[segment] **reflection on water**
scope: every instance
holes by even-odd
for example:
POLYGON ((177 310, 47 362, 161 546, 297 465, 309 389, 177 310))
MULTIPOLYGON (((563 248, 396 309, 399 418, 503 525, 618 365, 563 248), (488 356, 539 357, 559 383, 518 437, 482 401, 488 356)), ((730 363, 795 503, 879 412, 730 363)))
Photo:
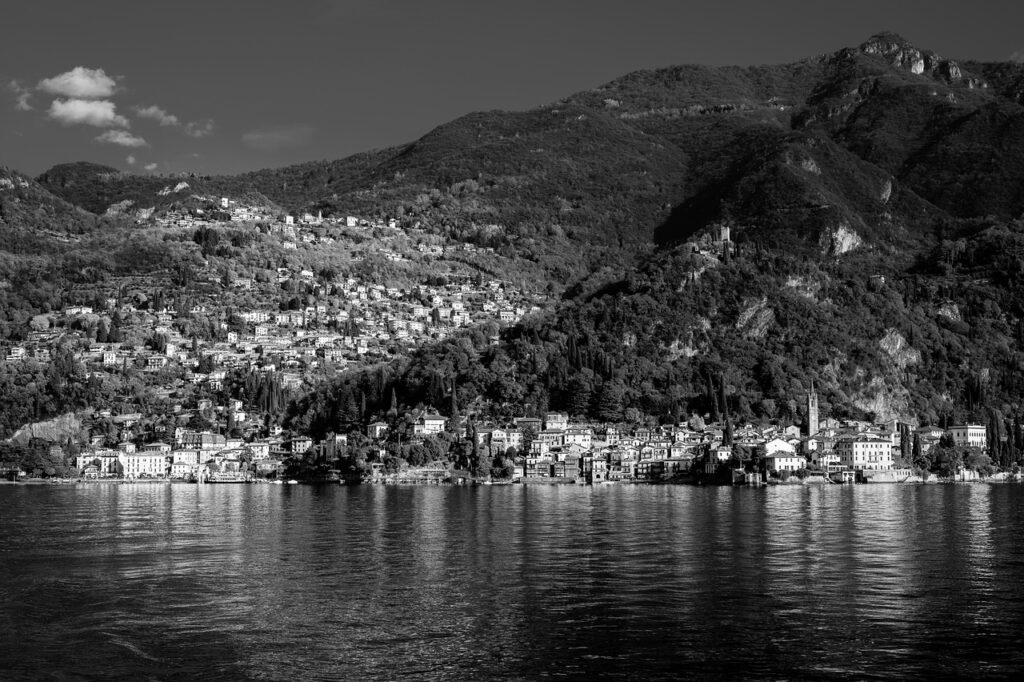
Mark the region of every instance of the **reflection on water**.
POLYGON ((0 679, 393 679, 400 676, 437 679, 532 678, 544 676, 814 678, 844 677, 1007 676, 1024 667, 1024 551, 1019 540, 1024 521, 1024 490, 1017 486, 792 486, 752 489, 653 486, 444 488, 260 486, 96 485, 73 487, 0 486, 0 679))

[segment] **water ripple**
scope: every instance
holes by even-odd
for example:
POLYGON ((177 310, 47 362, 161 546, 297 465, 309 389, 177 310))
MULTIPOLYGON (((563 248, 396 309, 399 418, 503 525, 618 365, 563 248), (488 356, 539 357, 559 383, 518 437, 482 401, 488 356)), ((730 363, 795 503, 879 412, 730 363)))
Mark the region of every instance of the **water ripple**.
POLYGON ((1016 486, 791 486, 762 489, 608 486, 596 488, 561 486, 446 488, 140 485, 0 488, 4 540, 0 557, 0 679, 118 679, 470 679, 603 678, 889 679, 911 677, 1008 677, 1024 669, 1024 553, 1018 532, 1024 522, 1024 492, 1016 486))

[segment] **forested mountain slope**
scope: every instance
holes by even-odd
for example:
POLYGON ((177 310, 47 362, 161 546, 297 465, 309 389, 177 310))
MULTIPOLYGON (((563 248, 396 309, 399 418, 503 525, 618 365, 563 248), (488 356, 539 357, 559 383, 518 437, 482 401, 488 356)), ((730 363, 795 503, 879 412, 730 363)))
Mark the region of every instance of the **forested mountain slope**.
MULTIPOLYGON (((508 330, 497 348, 472 335, 427 350, 408 364, 391 368, 390 380, 403 401, 446 406, 436 387, 455 383, 460 400, 477 410, 498 415, 555 408, 602 419, 620 419, 628 407, 666 421, 690 410, 719 416, 726 411, 743 419, 801 419, 798 399, 813 379, 832 415, 942 422, 1019 413, 1024 352, 1024 299, 1016 281, 1024 266, 1024 227, 1017 219, 1024 210, 1024 126, 1019 69, 1013 65, 958 63, 881 33, 859 46, 786 66, 743 68, 680 67, 633 74, 555 105, 581 107, 613 117, 680 153, 686 167, 669 215, 648 233, 661 247, 636 269, 618 268, 613 260, 570 290, 558 314, 508 330)), ((296 406, 296 424, 326 424, 348 394, 374 395, 370 379, 356 375, 338 379, 315 401, 296 406)))

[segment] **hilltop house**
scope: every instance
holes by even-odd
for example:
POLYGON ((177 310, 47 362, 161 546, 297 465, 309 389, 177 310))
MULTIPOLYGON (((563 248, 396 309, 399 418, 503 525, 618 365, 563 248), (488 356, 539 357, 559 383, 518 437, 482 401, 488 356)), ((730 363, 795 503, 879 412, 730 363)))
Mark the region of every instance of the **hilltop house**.
POLYGON ((544 425, 546 430, 560 430, 565 431, 568 427, 568 415, 561 413, 548 413, 545 417, 545 423, 544 425))
POLYGON ((437 434, 443 432, 446 424, 446 419, 442 416, 436 413, 428 413, 421 416, 414 425, 414 435, 420 436, 437 434))

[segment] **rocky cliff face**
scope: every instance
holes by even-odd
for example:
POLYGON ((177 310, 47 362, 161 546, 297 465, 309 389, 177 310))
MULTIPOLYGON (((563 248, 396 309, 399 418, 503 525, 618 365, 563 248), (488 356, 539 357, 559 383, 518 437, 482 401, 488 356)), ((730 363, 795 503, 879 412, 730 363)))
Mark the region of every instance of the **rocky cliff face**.
POLYGON ((18 430, 8 441, 18 445, 25 445, 34 439, 55 443, 63 443, 70 439, 77 440, 82 435, 83 427, 82 423, 78 417, 71 412, 54 419, 42 422, 27 424, 18 430))
POLYGON ((880 33, 870 38, 858 47, 863 54, 881 57, 894 67, 906 70, 916 75, 927 75, 944 81, 951 84, 962 83, 971 88, 978 87, 986 88, 987 84, 980 79, 965 74, 957 62, 943 57, 932 51, 918 49, 900 36, 892 33, 880 33))

